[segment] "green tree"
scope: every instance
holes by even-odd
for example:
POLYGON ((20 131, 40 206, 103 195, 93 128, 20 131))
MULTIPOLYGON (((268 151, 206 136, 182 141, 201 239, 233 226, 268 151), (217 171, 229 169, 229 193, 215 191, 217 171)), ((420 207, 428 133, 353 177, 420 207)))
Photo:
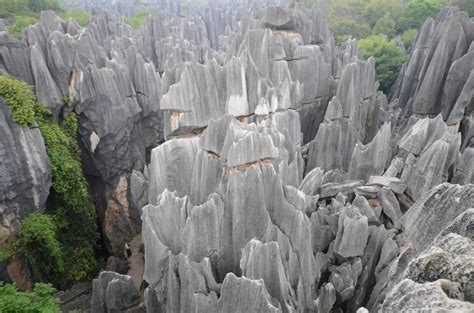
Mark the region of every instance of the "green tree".
POLYGON ((396 32, 396 23, 390 16, 386 16, 377 20, 377 21, 372 29, 372 34, 384 34, 390 37, 394 36, 396 32))
POLYGON ((418 29, 425 21, 429 17, 435 17, 447 2, 446 0, 411 0, 406 7, 401 16, 398 23, 398 31, 401 32, 408 29, 413 28, 418 29))
POLYGON ((388 16, 393 20, 396 21, 398 20, 403 10, 403 5, 399 1, 395 0, 374 0, 365 8, 364 15, 367 20, 370 26, 373 27, 381 19, 388 16))
POLYGON ((417 29, 406 29, 401 36, 401 39, 405 47, 406 48, 410 47, 417 34, 417 29))
POLYGON ((380 84, 380 89, 386 93, 390 90, 390 88, 397 78, 400 67, 407 58, 405 52, 392 41, 388 41, 384 36, 378 35, 374 35, 358 41, 359 50, 367 57, 373 56, 375 59, 376 78, 380 84))
POLYGON ((0 282, 0 312, 5 313, 57 313, 61 312, 59 299, 57 299, 54 295, 56 291, 50 284, 37 283, 32 292, 21 292, 13 285, 0 282))
POLYGON ((335 17, 335 16, 330 19, 330 23, 329 25, 334 37, 335 37, 337 43, 339 44, 347 40, 348 36, 351 36, 358 39, 364 38, 370 34, 370 30, 368 25, 359 23, 350 17, 335 17))
POLYGON ((27 0, 27 6, 30 11, 35 12, 39 12, 47 10, 59 11, 63 10, 62 9, 58 1, 59 0, 27 0))
POLYGON ((12 17, 13 16, 17 14, 26 10, 26 6, 24 2, 23 1, 15 0, 0 0, 0 18, 12 17))

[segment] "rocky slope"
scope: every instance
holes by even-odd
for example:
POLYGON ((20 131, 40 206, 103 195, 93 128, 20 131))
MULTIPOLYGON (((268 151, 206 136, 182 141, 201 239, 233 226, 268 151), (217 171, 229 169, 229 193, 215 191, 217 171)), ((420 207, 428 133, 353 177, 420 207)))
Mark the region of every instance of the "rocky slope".
MULTIPOLYGON (((321 13, 292 5, 287 7, 271 5, 275 1, 241 2, 211 1, 210 5, 177 16, 177 8, 163 9, 168 19, 150 17, 137 32, 123 24, 120 17, 95 10, 89 27, 81 29, 73 22, 62 21, 50 12, 44 12, 40 23, 27 29, 20 40, 0 32, 0 68, 34 85, 38 99, 53 109, 58 118, 74 110, 78 115, 85 170, 97 202, 106 245, 110 251, 119 255, 124 242, 141 231, 145 248, 144 304, 140 305, 140 295, 130 277, 104 271, 93 285, 92 312, 145 309, 149 312, 299 312, 362 311, 399 312, 408 308, 473 311, 472 272, 474 267, 472 213, 474 207, 472 119, 473 110, 472 59, 474 23, 466 14, 447 7, 435 20, 429 19, 422 27, 388 101, 375 80, 374 60, 361 57, 354 39, 337 48, 321 13)), ((0 198, 0 204, 18 220, 27 214, 24 203, 33 201, 39 211, 46 198, 49 171, 39 137, 31 145, 19 145, 24 131, 10 121, 7 125, 9 136, 0 148, 12 160, 35 156, 29 164, 11 162, 25 174, 14 179, 34 199, 0 198)), ((8 183, 0 186, 0 191, 9 196, 20 188, 8 183)))

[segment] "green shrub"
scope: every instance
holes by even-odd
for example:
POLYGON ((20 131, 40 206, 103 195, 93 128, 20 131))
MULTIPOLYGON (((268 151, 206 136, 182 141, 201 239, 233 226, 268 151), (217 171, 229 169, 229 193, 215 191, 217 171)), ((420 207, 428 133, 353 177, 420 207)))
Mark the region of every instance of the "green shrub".
POLYGON ((83 174, 80 159, 80 151, 76 140, 77 128, 77 119, 75 113, 71 113, 60 125, 46 114, 38 118, 41 133, 44 139, 47 152, 49 157, 52 174, 52 188, 49 201, 54 207, 53 214, 63 246, 66 268, 68 269, 63 277, 65 283, 71 283, 87 279, 97 266, 93 248, 98 238, 95 209, 89 197, 87 183, 83 174))
POLYGON ((157 13, 156 11, 147 10, 139 12, 133 16, 129 17, 124 17, 124 22, 129 25, 134 29, 137 29, 143 26, 146 17, 147 17, 151 15, 156 15, 157 13))
POLYGON ((27 4, 27 6, 30 11, 35 12, 39 12, 47 10, 60 11, 62 10, 58 0, 24 0, 27 4))
POLYGON ((411 45, 417 34, 417 29, 407 29, 409 30, 405 30, 401 36, 401 39, 405 47, 405 48, 409 48, 411 45))
MULTIPOLYGON (((14 242, 15 251, 25 257, 36 278, 41 280, 47 278, 60 286, 66 286, 72 283, 90 278, 98 265, 94 250, 98 237, 98 233, 96 221, 96 212, 88 193, 88 186, 82 170, 79 147, 77 141, 77 118, 75 113, 71 113, 60 123, 54 120, 50 111, 42 105, 37 103, 31 88, 25 83, 9 76, 0 76, 0 96, 4 97, 7 103, 12 109, 14 120, 22 126, 30 125, 37 121, 43 138, 49 158, 52 176, 52 186, 48 200, 48 209, 49 215, 34 213, 24 220, 14 242)), ((12 253, 8 249, 4 249, 3 257, 7 257, 12 253)))
POLYGON ((18 240, 14 244, 16 252, 25 257, 31 269, 36 276, 49 279, 60 273, 64 273, 64 261, 60 241, 59 243, 57 228, 53 221, 53 217, 35 211, 22 221, 21 225, 16 235, 18 240))
POLYGON ((71 9, 64 9, 64 13, 60 14, 61 18, 65 20, 69 19, 70 18, 76 21, 79 25, 83 27, 87 26, 90 22, 90 18, 91 16, 89 12, 83 9, 79 8, 75 8, 71 9))
POLYGON ((31 15, 19 15, 15 16, 15 22, 12 24, 6 27, 8 32, 13 35, 17 36, 21 35, 22 31, 30 25, 32 25, 39 22, 39 18, 37 16, 31 15))
POLYGON ((15 122, 24 127, 34 124, 35 118, 35 109, 36 103, 32 88, 25 82, 9 76, 0 75, 0 96, 4 98, 7 104, 12 109, 12 117, 15 122))
POLYGON ((21 292, 13 285, 0 282, 0 312, 5 313, 52 313, 61 312, 60 307, 60 301, 54 295, 56 291, 50 284, 37 283, 32 292, 21 292))

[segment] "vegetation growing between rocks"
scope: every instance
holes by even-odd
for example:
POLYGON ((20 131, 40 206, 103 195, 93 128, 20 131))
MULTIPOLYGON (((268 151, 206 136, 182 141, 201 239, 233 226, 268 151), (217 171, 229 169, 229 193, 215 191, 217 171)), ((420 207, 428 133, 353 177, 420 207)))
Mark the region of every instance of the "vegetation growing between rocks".
POLYGON ((52 186, 48 200, 48 215, 34 213, 24 220, 11 250, 25 257, 36 279, 50 281, 60 286, 66 286, 72 283, 90 278, 98 266, 94 248, 98 238, 95 209, 89 197, 87 184, 81 166, 79 147, 76 140, 77 126, 77 118, 73 112, 60 123, 56 122, 47 108, 36 102, 32 89, 27 84, 12 77, 0 76, 0 95, 4 96, 7 103, 12 109, 13 119, 23 126, 27 126, 37 122, 44 140, 51 167, 52 177, 52 186))
POLYGON ((157 11, 150 10, 147 10, 139 12, 133 16, 129 17, 124 17, 124 22, 129 25, 135 30, 143 26, 146 17, 150 16, 151 15, 157 15, 157 11))
POLYGON ((76 21, 79 25, 83 27, 89 24, 90 17, 90 13, 80 8, 73 8, 71 9, 63 7, 58 0, 0 0, 0 18, 13 18, 14 22, 6 27, 8 32, 16 36, 19 36, 25 28, 39 22, 40 11, 51 10, 56 11, 60 17, 66 20, 67 19, 71 18, 76 21))
POLYGON ((367 58, 371 56, 375 58, 376 79, 380 82, 380 89, 386 93, 390 92, 390 88, 397 78, 401 65, 407 60, 407 56, 402 48, 398 47, 394 41, 389 41, 384 37, 380 35, 374 35, 358 41, 358 45, 359 49, 367 58))
POLYGON ((20 292, 13 284, 4 284, 0 282, 0 312, 7 313, 29 312, 34 313, 53 313, 60 312, 60 302, 54 295, 56 291, 51 284, 37 283, 32 292, 20 292))
POLYGON ((12 117, 15 122, 24 127, 31 125, 35 122, 35 109, 36 103, 32 88, 25 82, 9 76, 0 75, 0 94, 6 101, 12 111, 12 117))
POLYGON ((65 8, 64 10, 63 8, 63 13, 60 14, 60 17, 65 20, 66 20, 70 18, 76 21, 79 25, 83 27, 87 26, 90 22, 90 20, 91 14, 87 11, 83 9, 79 8, 75 8, 69 9, 65 8))
POLYGON ((58 236, 57 228, 51 216, 35 212, 27 217, 22 223, 17 235, 17 240, 14 245, 16 253, 24 256, 32 271, 35 277, 42 277, 44 272, 48 276, 52 276, 54 272, 64 273, 64 261, 58 236), (41 260, 50 260, 47 264, 41 260))

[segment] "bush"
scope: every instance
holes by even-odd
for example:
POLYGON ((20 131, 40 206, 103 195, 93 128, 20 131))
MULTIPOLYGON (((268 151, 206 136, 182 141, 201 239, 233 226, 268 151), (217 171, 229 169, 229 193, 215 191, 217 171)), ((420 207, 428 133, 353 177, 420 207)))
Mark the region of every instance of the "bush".
MULTIPOLYGON (((52 175, 52 186, 48 200, 48 216, 33 212, 21 225, 16 240, 13 244, 15 248, 13 252, 18 252, 25 257, 36 278, 41 280, 47 278, 60 286, 66 286, 72 283, 90 278, 98 264, 94 251, 98 236, 95 208, 89 198, 87 182, 82 171, 80 156, 80 150, 76 139, 77 129, 77 119, 75 113, 71 113, 60 123, 56 122, 47 108, 37 103, 31 88, 26 83, 9 76, 0 76, 0 96, 4 97, 7 103, 12 109, 14 120, 22 126, 27 126, 37 122, 43 138, 49 158, 52 175)), ((5 249, 1 254, 5 258, 11 251, 5 249)))
POLYGON ((58 1, 59 0, 26 0, 28 9, 33 12, 39 12, 47 10, 59 11, 63 10, 62 9, 58 1))
POLYGON ((22 31, 30 25, 32 25, 39 22, 39 18, 36 16, 32 15, 28 15, 22 16, 19 15, 15 16, 15 22, 12 24, 6 27, 8 32, 13 35, 17 36, 21 35, 22 31))
POLYGON ((83 27, 87 26, 90 22, 90 18, 91 16, 89 12, 79 8, 75 8, 71 9, 65 9, 63 14, 60 15, 62 19, 66 20, 70 18, 76 21, 79 25, 83 27))
POLYGON ((397 78, 401 66, 407 59, 405 52, 392 41, 388 41, 385 37, 378 35, 374 35, 358 41, 359 50, 367 57, 373 56, 375 60, 376 79, 380 82, 380 89, 386 93, 390 90, 390 88, 397 78))
POLYGON ((124 22, 129 25, 134 29, 138 29, 143 26, 146 17, 158 14, 156 13, 158 12, 145 10, 145 11, 138 12, 137 14, 131 17, 126 17, 124 18, 124 22))
POLYGON ((0 312, 5 313, 20 313, 24 312, 33 313, 52 313, 61 312, 59 299, 57 299, 54 295, 56 291, 50 284, 37 283, 32 292, 20 292, 13 284, 4 284, 0 281, 0 312))
POLYGON ((80 151, 76 140, 77 128, 77 118, 73 112, 63 121, 62 125, 58 124, 44 112, 43 117, 38 117, 41 133, 44 139, 47 152, 49 157, 52 174, 52 189, 48 201, 54 208, 53 213, 64 250, 65 265, 68 270, 61 278, 60 282, 68 284, 90 278, 91 273, 95 270, 98 265, 94 255, 94 247, 98 237, 95 209, 89 198, 87 183, 83 174, 80 159, 80 151))
POLYGON ((405 30, 401 36, 401 39, 405 47, 405 48, 409 48, 416 37, 418 31, 416 30, 418 29, 407 29, 409 30, 405 30))
POLYGON ((10 76, 0 75, 0 94, 5 100, 7 104, 12 110, 12 117, 15 122, 24 127, 34 124, 35 119, 35 109, 36 103, 32 88, 26 83, 24 81, 18 80, 10 76))
POLYGON ((21 225, 16 235, 18 240, 14 244, 16 252, 25 257, 33 273, 36 277, 40 277, 44 279, 50 279, 59 274, 64 272, 64 261, 60 244, 58 238, 57 228, 53 221, 53 217, 35 211, 22 221, 21 225))

